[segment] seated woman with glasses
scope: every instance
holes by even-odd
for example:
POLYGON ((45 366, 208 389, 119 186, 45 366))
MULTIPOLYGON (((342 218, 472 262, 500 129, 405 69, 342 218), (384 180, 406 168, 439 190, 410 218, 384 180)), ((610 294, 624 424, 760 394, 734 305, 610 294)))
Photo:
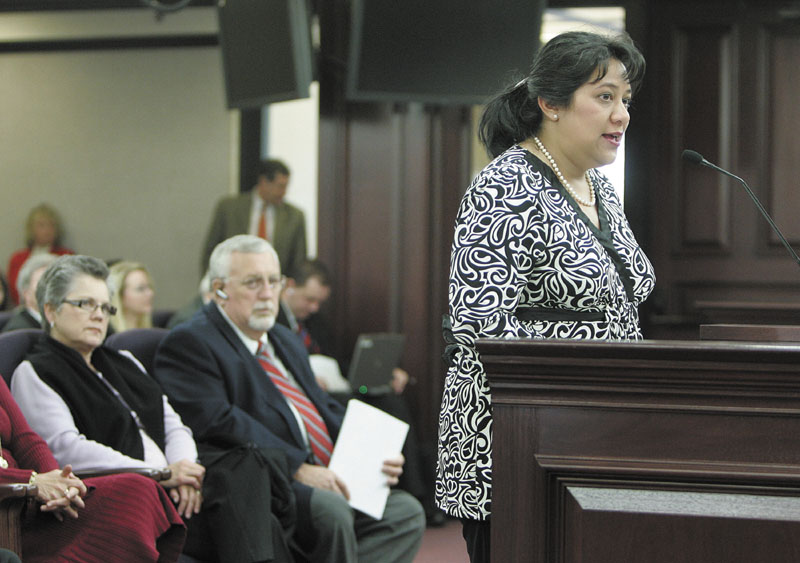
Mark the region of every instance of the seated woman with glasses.
MULTIPOLYGON (((185 536, 185 526, 163 488, 149 478, 128 473, 79 480, 72 472, 71 466, 66 465, 61 469, 46 444, 29 426, 2 378, 0 378, 0 440, 2 444, 0 459, 0 483, 29 483, 37 485, 38 512, 31 518, 27 518, 22 530, 22 554, 26 563, 46 563, 54 561, 80 561, 86 563, 99 563, 139 561, 176 561, 180 555, 185 536)), ((0 562, 20 562, 18 558, 0 556, 0 562)))
POLYGON ((16 400, 32 428, 44 439, 61 465, 71 464, 76 472, 124 468, 169 467, 172 477, 162 482, 182 516, 189 518, 200 510, 202 501, 201 490, 205 469, 195 462, 197 451, 191 432, 170 406, 158 385, 129 353, 115 351, 103 346, 109 320, 117 311, 109 302, 108 269, 102 261, 92 257, 71 255, 58 258, 43 274, 36 291, 46 333, 13 373, 11 388, 16 400))
MULTIPOLYGON (((268 532, 264 529, 255 530, 236 525, 227 511, 244 511, 249 515, 263 510, 270 520, 270 482, 254 480, 239 466, 222 473, 212 468, 206 477, 206 468, 197 463, 198 451, 191 432, 172 408, 157 383, 130 353, 115 351, 103 345, 110 318, 118 312, 110 302, 109 270, 101 260, 86 256, 65 256, 57 259, 44 273, 37 287, 37 298, 45 323, 46 334, 14 372, 11 389, 32 428, 43 437, 60 464, 71 463, 76 472, 92 470, 167 466, 171 471, 171 478, 161 482, 189 526, 185 552, 205 560, 214 559, 244 562, 265 560, 254 547, 268 532), (228 551, 247 551, 248 555, 227 556, 228 551)), ((277 534, 268 548, 285 549, 282 536, 277 534)))

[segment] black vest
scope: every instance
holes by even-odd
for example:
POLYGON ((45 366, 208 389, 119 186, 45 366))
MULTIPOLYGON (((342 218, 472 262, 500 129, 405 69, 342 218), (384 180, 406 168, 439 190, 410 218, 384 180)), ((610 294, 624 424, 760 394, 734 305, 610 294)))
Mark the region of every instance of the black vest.
MULTIPOLYGON (((44 336, 25 357, 33 366, 40 379, 56 391, 68 406, 79 431, 89 439, 106 445, 130 457, 143 460, 144 450, 136 422, 126 407, 89 367, 79 353, 48 336, 44 336)), ((136 412, 147 433, 163 451, 165 447, 164 416, 161 386, 128 358, 113 350, 101 346, 94 350, 91 360, 93 365, 118 392, 130 408, 136 412)))

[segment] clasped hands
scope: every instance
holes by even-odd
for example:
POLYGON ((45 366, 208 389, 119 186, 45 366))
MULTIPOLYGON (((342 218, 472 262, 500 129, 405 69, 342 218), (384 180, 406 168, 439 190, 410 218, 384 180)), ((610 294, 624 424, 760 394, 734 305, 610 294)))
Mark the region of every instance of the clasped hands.
MULTIPOLYGON (((64 513, 73 518, 78 518, 77 509, 86 507, 82 498, 87 491, 85 484, 72 473, 72 466, 68 464, 62 469, 36 475, 34 481, 38 489, 37 499, 42 503, 41 510, 45 512, 51 512, 59 521, 63 521, 64 513)), ((187 519, 199 512, 202 504, 202 485, 205 469, 202 465, 186 460, 182 460, 168 465, 172 477, 159 483, 167 489, 180 514, 187 519)))
MULTIPOLYGON (((317 488, 329 490, 342 495, 345 499, 349 500, 350 496, 349 490, 343 480, 331 470, 326 467, 302 463, 294 475, 294 479, 306 485, 317 488)), ((400 476, 403 472, 404 456, 400 454, 396 457, 383 461, 382 471, 387 477, 387 484, 390 486, 397 484, 400 476)))
POLYGON ((200 512, 202 501, 202 485, 205 472, 205 468, 197 463, 184 459, 166 466, 171 470, 171 477, 159 483, 168 490, 170 497, 177 506, 177 510, 184 518, 189 519, 192 515, 200 512))
POLYGON ((87 489, 84 483, 72 473, 72 466, 68 464, 62 469, 56 469, 43 474, 36 475, 33 482, 38 488, 37 498, 42 504, 40 508, 42 512, 52 512, 55 518, 62 522, 65 514, 73 518, 78 518, 77 509, 86 507, 82 498, 86 495, 87 489))

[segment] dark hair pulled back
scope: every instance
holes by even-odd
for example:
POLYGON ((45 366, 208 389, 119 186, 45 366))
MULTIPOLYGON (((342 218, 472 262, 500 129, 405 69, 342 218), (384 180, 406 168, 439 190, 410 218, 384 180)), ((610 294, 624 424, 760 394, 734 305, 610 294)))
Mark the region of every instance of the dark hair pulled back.
POLYGON ((608 71, 609 62, 613 59, 619 60, 625 67, 625 78, 629 81, 634 94, 640 85, 645 71, 645 59, 626 32, 612 37, 588 32, 566 32, 555 37, 545 44, 534 57, 530 73, 526 78, 503 90, 487 103, 479 125, 479 138, 491 156, 495 157, 513 145, 535 135, 540 128, 543 116, 538 104, 539 97, 554 105, 569 106, 575 91, 598 73, 596 80, 602 79, 608 71))

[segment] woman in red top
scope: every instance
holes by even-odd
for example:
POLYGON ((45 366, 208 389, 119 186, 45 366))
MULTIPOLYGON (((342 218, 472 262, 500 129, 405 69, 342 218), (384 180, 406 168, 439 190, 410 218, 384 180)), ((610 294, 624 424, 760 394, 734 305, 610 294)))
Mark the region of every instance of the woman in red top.
POLYGON ((185 537, 185 526, 164 489, 155 481, 139 475, 127 473, 81 480, 74 476, 68 464, 61 470, 46 444, 28 425, 4 381, 0 377, 0 439, 2 446, 0 465, 0 483, 32 482, 37 485, 40 510, 33 519, 27 519, 22 531, 22 550, 25 563, 81 561, 86 563, 177 562, 185 537))
POLYGON ((30 210, 26 223, 26 247, 13 253, 9 261, 7 276, 10 294, 14 304, 19 304, 19 297, 16 285, 18 273, 25 262, 33 253, 46 252, 58 255, 73 254, 71 249, 59 245, 62 234, 62 229, 60 219, 55 209, 47 204, 43 203, 30 210))

